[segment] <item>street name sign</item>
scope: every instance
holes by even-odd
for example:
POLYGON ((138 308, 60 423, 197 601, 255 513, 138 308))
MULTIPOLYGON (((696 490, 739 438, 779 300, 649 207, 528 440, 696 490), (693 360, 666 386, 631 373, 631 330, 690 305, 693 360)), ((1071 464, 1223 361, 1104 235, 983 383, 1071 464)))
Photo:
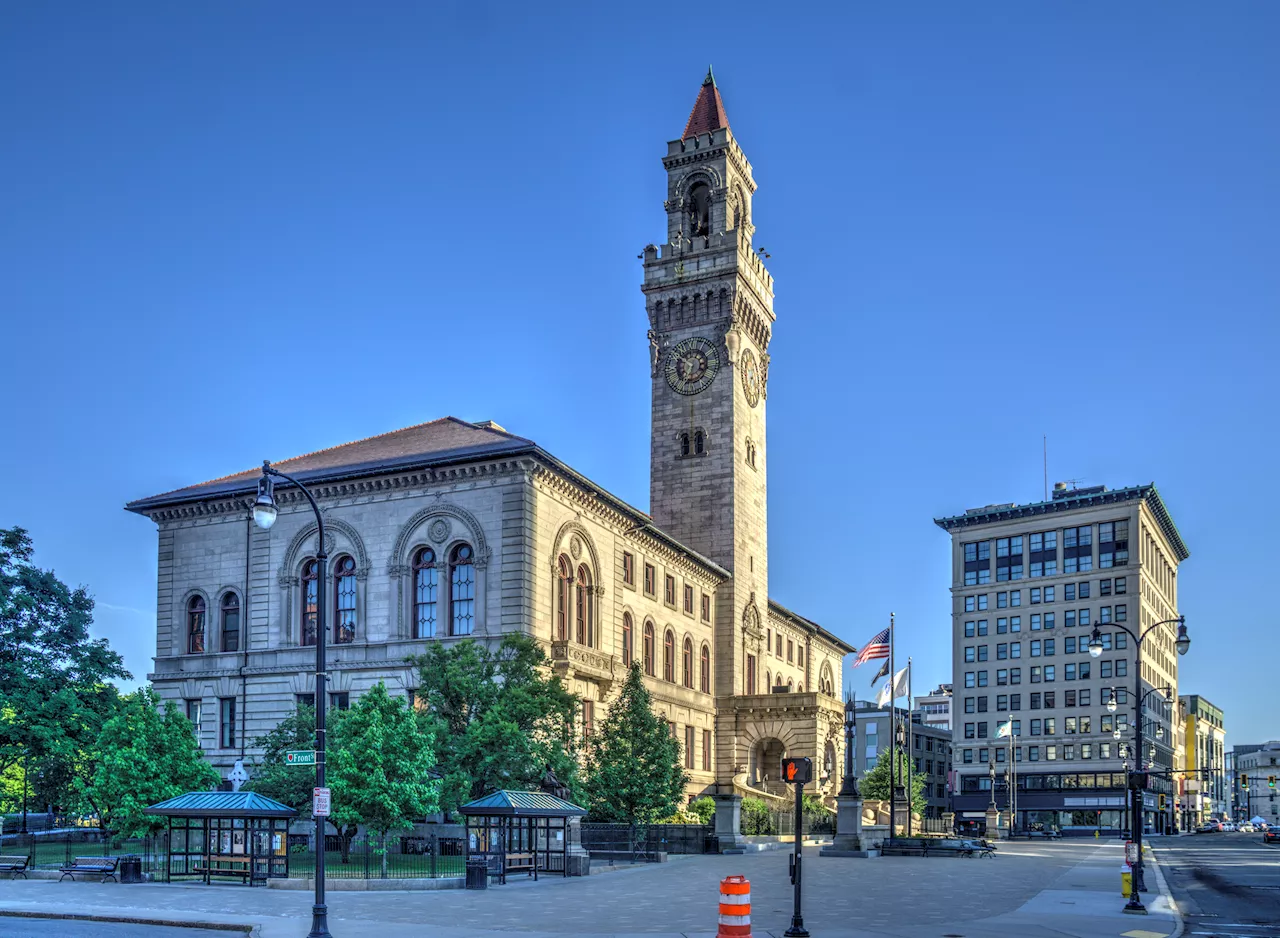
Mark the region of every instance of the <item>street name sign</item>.
POLYGON ((314 766, 316 761, 316 754, 314 750, 301 750, 297 751, 286 751, 285 756, 285 761, 287 765, 307 765, 314 766))
POLYGON ((318 787, 313 789, 313 804, 312 813, 314 817, 328 817, 331 812, 331 793, 329 787, 322 788, 318 787))

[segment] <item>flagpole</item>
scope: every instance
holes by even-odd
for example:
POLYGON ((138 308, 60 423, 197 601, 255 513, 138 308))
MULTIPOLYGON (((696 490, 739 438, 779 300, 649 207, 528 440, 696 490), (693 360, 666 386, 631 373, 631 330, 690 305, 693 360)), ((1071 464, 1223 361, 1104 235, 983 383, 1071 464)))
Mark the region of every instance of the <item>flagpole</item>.
POLYGON ((914 750, 913 743, 912 688, 912 659, 909 655, 907 670, 907 773, 906 796, 907 813, 906 826, 908 838, 912 835, 913 781, 914 750))
POLYGON ((894 652, 895 624, 895 616, 891 611, 889 635, 890 665, 889 675, 890 697, 890 747, 891 769, 890 799, 891 805, 889 821, 889 840, 894 841, 896 832, 896 803, 897 771, 896 748, 896 707, 894 694, 895 672, 894 652))
POLYGON ((1010 791, 1012 808, 1011 812, 1010 831, 1011 835, 1016 829, 1017 813, 1016 768, 1015 734, 1013 728, 1012 708, 1009 714, 1010 741, 1009 746, 1010 772, 1010 780, 1011 786, 1010 791))

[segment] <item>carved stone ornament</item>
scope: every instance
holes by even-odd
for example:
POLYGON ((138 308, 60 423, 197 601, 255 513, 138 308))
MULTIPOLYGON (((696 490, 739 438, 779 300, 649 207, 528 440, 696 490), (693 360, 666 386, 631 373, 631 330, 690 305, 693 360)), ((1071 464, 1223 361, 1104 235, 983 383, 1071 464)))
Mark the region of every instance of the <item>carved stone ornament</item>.
POLYGON ((582 552, 582 543, 580 538, 575 536, 570 539, 570 554, 575 561, 579 558, 582 552))
POLYGON ((448 519, 444 518, 436 518, 428 525, 428 537, 433 543, 440 544, 444 543, 448 538, 451 532, 451 525, 448 519))
POLYGON ((731 328, 725 334, 724 339, 730 364, 735 365, 738 363, 741 343, 741 338, 740 334, 736 328, 731 328))

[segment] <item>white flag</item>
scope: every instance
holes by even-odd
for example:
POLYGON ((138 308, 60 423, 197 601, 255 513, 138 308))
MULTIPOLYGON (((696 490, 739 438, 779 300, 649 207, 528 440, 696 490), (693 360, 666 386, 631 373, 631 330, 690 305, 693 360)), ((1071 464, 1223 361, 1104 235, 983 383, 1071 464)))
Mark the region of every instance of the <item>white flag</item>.
POLYGON ((1011 722, 1007 721, 998 725, 997 738, 1004 738, 1010 736, 1012 732, 1011 722))
POLYGON ((907 694, 907 678, 908 668, 904 667, 888 682, 884 685, 878 693, 876 702, 879 707, 887 706, 892 701, 907 694))

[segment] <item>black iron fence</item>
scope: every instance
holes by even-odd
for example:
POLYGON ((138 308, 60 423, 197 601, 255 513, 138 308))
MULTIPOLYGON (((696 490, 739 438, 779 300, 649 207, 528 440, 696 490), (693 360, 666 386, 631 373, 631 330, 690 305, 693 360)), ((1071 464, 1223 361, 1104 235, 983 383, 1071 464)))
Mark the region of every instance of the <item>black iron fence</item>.
MULTIPOLYGON (((740 833, 747 836, 761 835, 794 836, 796 819, 794 810, 763 810, 757 809, 743 809, 741 814, 740 833)), ((814 835, 835 834, 835 814, 830 812, 805 812, 802 816, 802 836, 814 835)))
POLYGON ((582 845, 593 855, 619 859, 631 858, 637 861, 653 861, 660 852, 671 854, 698 854, 718 852, 718 842, 714 835, 714 828, 708 825, 663 824, 643 825, 585 822, 581 826, 582 845))
POLYGON ((141 858, 142 872, 163 876, 168 855, 168 841, 166 832, 142 838, 123 838, 106 835, 95 829, 81 829, 7 834, 0 837, 0 854, 31 857, 29 868, 37 870, 55 870, 71 865, 76 857, 137 856, 141 858))

